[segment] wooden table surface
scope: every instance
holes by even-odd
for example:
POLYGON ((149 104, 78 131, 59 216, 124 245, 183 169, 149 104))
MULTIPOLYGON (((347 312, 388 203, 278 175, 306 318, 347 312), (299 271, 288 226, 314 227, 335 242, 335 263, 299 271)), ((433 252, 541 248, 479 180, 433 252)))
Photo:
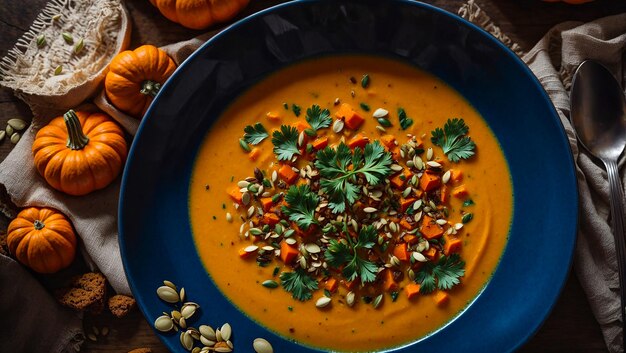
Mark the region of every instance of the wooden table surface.
MULTIPOLYGON (((544 3, 537 0, 475 0, 505 32, 525 50, 530 49, 550 27, 558 23, 570 20, 587 21, 613 14, 626 12, 626 0, 600 0, 581 6, 572 6, 560 3, 544 3)), ((571 272, 561 295, 552 312, 538 332, 520 351, 525 352, 607 352, 599 327, 593 316, 581 287, 575 275, 571 272)), ((160 342, 140 313, 136 311, 122 319, 117 319, 108 314, 97 316, 86 316, 84 325, 86 333, 92 332, 93 327, 100 328, 107 327, 110 332, 105 338, 101 334, 96 342, 87 340, 83 346, 83 351, 96 353, 115 352, 126 352, 137 347, 150 347, 155 352, 167 352, 166 348, 160 342)), ((125 2, 132 19, 132 48, 142 44, 153 44, 158 46, 191 38, 202 32, 189 30, 168 21, 146 0, 134 0, 125 2)), ((26 7, 23 0, 0 0, 0 57, 4 56, 22 34, 30 25, 46 1, 42 0, 29 0, 26 7)), ((29 109, 8 90, 0 87, 0 128, 4 128, 8 119, 15 117, 30 119, 29 109)), ((427 2, 454 13, 465 2, 461 0, 436 0, 427 2)), ((254 0, 241 16, 247 15, 282 1, 254 0)), ((12 144, 6 139, 0 145, 0 161, 4 159, 11 150, 12 144)), ((6 228, 8 220, 0 215, 0 231, 6 228)))

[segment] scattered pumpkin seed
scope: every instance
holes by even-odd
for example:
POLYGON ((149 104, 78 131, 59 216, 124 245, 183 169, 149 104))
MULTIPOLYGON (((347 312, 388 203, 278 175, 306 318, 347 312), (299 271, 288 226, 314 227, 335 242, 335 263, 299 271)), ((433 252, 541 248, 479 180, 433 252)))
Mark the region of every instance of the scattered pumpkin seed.
POLYGON ((271 344, 266 340, 262 338, 255 338, 253 342, 253 348, 256 353, 274 353, 273 348, 271 344))
POLYGON ((240 146, 244 151, 249 152, 252 150, 250 148, 246 141, 242 138, 240 138, 239 141, 240 146))
POLYGON ((55 21, 59 20, 62 16, 62 14, 57 14, 55 15, 50 18, 54 21, 55 21))
POLYGON ((372 207, 367 207, 362 210, 366 213, 374 213, 378 211, 376 208, 372 207))
POLYGON ((351 291, 347 293, 346 298, 346 304, 350 307, 352 307, 354 305, 355 301, 355 293, 351 291))
POLYGON ((344 127, 344 123, 343 120, 337 119, 339 120, 335 120, 335 121, 332 128, 333 132, 338 133, 342 131, 344 127))
POLYGON ((188 319, 193 316, 196 311, 196 307, 192 305, 186 305, 188 306, 183 306, 181 310, 181 315, 186 319, 188 319))
POLYGON ((398 172, 403 170, 403 167, 397 164, 392 164, 390 167, 392 171, 398 172))
POLYGON ((442 225, 448 224, 446 223, 448 222, 444 219, 437 219, 436 222, 437 224, 442 225))
POLYGON ((8 121, 8 125, 12 127, 13 129, 17 131, 21 131, 25 129, 27 125, 27 122, 21 119, 17 119, 15 118, 13 119, 9 119, 8 121))
POLYGON ((180 342, 181 344, 186 350, 191 351, 193 347, 193 339, 190 334, 186 331, 180 333, 180 342))
POLYGON ((227 222, 232 223, 233 219, 233 218, 230 212, 227 212, 226 214, 226 218, 227 222))
POLYGON ((316 305, 317 308, 322 308, 328 306, 331 302, 331 298, 324 296, 317 300, 315 305, 316 305))
POLYGON ((216 333, 214 329, 210 326, 206 325, 202 325, 199 327, 199 331, 202 336, 210 340, 214 341, 218 340, 216 338, 216 333))
POLYGON ((384 127, 390 127, 392 126, 391 121, 385 118, 378 118, 377 120, 380 125, 384 127))
POLYGON ((262 284, 264 287, 273 289, 278 287, 278 283, 276 281, 272 280, 265 280, 262 284))
POLYGON ((376 129, 379 131, 383 133, 387 132, 386 131, 386 129, 382 126, 378 125, 377 124, 376 129))
POLYGON ((403 191, 402 196, 405 198, 407 198, 412 191, 412 189, 410 186, 408 187, 403 191))
POLYGON ((382 302, 383 298, 383 294, 379 294, 373 301, 372 304, 375 309, 379 307, 382 302))
POLYGON ((242 203, 244 206, 248 205, 251 200, 251 198, 250 193, 246 192, 245 192, 243 193, 242 194, 242 203))
POLYGON ((6 132, 1 130, 0 131, 0 144, 3 141, 6 135, 6 132))
POLYGON ((223 324, 220 330, 222 338, 223 341, 227 341, 230 339, 232 332, 232 331, 231 327, 229 323, 224 323, 226 324, 223 324))
POLYGON ((171 330, 174 326, 173 322, 170 316, 165 315, 161 315, 163 316, 160 316, 155 320, 154 327, 158 330, 162 332, 167 332, 171 330))
POLYGON ((181 288, 179 296, 180 298, 179 300, 182 302, 186 301, 185 300, 185 291, 184 287, 182 288, 181 288))
POLYGON ((95 336, 93 333, 89 333, 87 336, 89 339, 90 340, 94 342, 98 341, 97 340, 96 334, 95 336))
POLYGON ((175 291, 177 291, 177 286, 176 288, 175 284, 170 281, 166 280, 165 281, 164 279, 163 284, 171 288, 175 291))
POLYGON ((182 317, 182 315, 179 311, 175 310, 174 309, 171 313, 171 315, 172 319, 176 322, 179 322, 182 317))
POLYGON ((67 44, 73 44, 74 40, 73 41, 73 37, 70 33, 66 32, 63 32, 62 35, 63 38, 67 44))
POLYGON ((470 222, 473 218, 473 214, 471 213, 467 213, 462 216, 462 223, 464 224, 470 222))
POLYGON ((199 347, 194 347, 191 352, 192 353, 199 353, 201 352, 201 348, 199 347))
POLYGON ((169 303, 176 303, 180 301, 180 298, 178 293, 172 288, 168 286, 162 286, 157 289, 157 294, 159 298, 169 303))
POLYGON ((421 253, 416 251, 417 252, 413 252, 412 255, 415 260, 419 262, 424 262, 428 261, 426 257, 421 253))
POLYGON ((373 113, 373 117, 378 119, 387 117, 389 113, 386 109, 381 108, 377 108, 373 113))
POLYGON ((16 132, 11 135, 10 140, 13 144, 17 144, 19 141, 21 137, 19 133, 16 132))
POLYGON ((101 331, 101 335, 105 337, 107 336, 109 332, 109 328, 105 326, 106 327, 102 327, 101 331))
POLYGON ((57 76, 55 75, 60 75, 62 73, 63 69, 62 65, 60 65, 56 67, 54 71, 54 75, 57 76))
POLYGON ((464 225, 461 223, 456 223, 454 226, 455 229, 458 230, 462 229, 464 225))
POLYGON ((80 38, 78 42, 74 47, 74 52, 75 54, 79 54, 81 52, 84 47, 84 42, 83 38, 80 38))
POLYGON ((200 342, 204 345, 210 347, 214 345, 215 345, 216 341, 212 340, 209 339, 204 336, 200 336, 200 342))
POLYGON ((433 161, 428 161, 426 164, 431 167, 436 168, 440 168, 441 166, 441 164, 437 162, 433 161))
POLYGON ((449 182, 451 175, 451 173, 449 169, 448 171, 446 171, 442 177, 442 181, 445 185, 446 184, 449 182))
POLYGON ((7 135, 10 136, 15 132, 14 128, 11 125, 7 125, 5 129, 7 135))
POLYGON ((42 34, 41 34, 36 37, 36 43, 37 47, 41 47, 45 45, 46 43, 46 37, 42 34))
POLYGON ((416 203, 413 204, 413 208, 414 210, 418 210, 421 206, 422 204, 422 200, 420 199, 414 202, 416 203))
POLYGON ((321 248, 316 244, 312 243, 309 243, 304 246, 307 252, 312 254, 316 254, 321 252, 321 248))
POLYGON ((296 239, 292 238, 286 238, 285 241, 288 245, 295 245, 297 243, 296 239))

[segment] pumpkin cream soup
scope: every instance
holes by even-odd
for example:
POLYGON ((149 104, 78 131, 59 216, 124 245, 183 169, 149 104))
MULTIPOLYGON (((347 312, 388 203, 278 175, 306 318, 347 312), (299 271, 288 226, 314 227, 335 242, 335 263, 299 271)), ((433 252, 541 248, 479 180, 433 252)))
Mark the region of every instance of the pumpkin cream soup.
POLYGON ((488 282, 505 247, 512 213, 512 188, 506 161, 493 134, 479 114, 459 94, 434 76, 402 63, 383 58, 359 56, 342 56, 310 60, 284 69, 264 79, 239 97, 212 127, 198 153, 190 188, 190 212, 195 244, 208 273, 225 295, 254 320, 288 339, 318 348, 340 351, 370 351, 399 346, 418 339, 439 328, 462 311, 488 282))

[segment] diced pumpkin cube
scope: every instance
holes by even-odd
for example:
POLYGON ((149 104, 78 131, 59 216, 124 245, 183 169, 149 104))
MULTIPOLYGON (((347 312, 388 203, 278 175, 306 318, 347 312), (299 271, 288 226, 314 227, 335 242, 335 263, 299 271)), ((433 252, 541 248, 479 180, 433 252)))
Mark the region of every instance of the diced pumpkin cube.
POLYGON ((406 198, 408 199, 401 198, 400 202, 401 212, 405 212, 409 207, 412 207, 413 203, 417 200, 414 198, 406 198))
POLYGON ((439 176, 436 175, 431 173, 425 172, 420 179, 419 183, 422 190, 427 192, 433 190, 438 187, 440 186, 440 180, 439 176))
POLYGON ((278 173, 278 174, 282 180, 283 180, 288 184, 293 184, 296 180, 298 178, 298 174, 292 170, 292 168, 288 165, 284 164, 279 168, 278 173))
POLYGON ((411 283, 407 285, 406 285, 404 289, 408 299, 410 300, 411 299, 419 295, 420 291, 420 285, 416 283, 411 283))
POLYGON ((297 257, 299 253, 299 251, 295 248, 288 244, 284 241, 282 241, 281 244, 280 251, 281 249, 280 257, 282 261, 286 264, 291 264, 297 257))
POLYGON ((244 259, 248 259, 249 258, 254 257, 255 253, 256 252, 249 252, 245 251, 245 248, 242 248, 238 250, 238 254, 240 258, 244 259))
POLYGON ((242 194, 237 186, 232 186, 234 187, 230 187, 227 191, 228 195, 230 196, 233 201, 239 204, 242 204, 242 194))
POLYGON ((389 135, 384 135, 380 137, 380 140, 384 146, 388 148, 390 150, 392 149, 397 145, 395 144, 396 140, 395 136, 391 135, 387 134, 389 135))
POLYGON ((405 243, 398 243, 400 244, 396 244, 393 250, 393 255, 401 261, 405 261, 405 262, 410 260, 410 254, 407 249, 407 244, 405 243))
POLYGON ((462 170, 456 169, 450 169, 451 177, 450 175, 450 180, 454 182, 459 182, 463 179, 463 175, 462 170))
POLYGON ((270 121, 278 123, 281 121, 280 115, 276 112, 272 111, 270 111, 266 113, 266 118, 270 121))
POLYGON ((324 288, 332 293, 333 292, 335 292, 338 288, 339 283, 337 279, 330 277, 326 282, 324 288))
POLYGON ((257 147, 254 147, 248 154, 249 159, 253 161, 256 161, 261 154, 261 150, 257 147))
POLYGON ((281 220, 280 219, 276 214, 269 212, 267 212, 263 214, 263 218, 262 219, 264 224, 269 224, 267 225, 273 226, 279 222, 281 220))
POLYGON ((399 223, 401 227, 402 227, 407 230, 412 230, 416 228, 416 224, 414 223, 409 223, 406 219, 402 219, 399 223))
POLYGON ((325 137, 320 137, 313 141, 312 144, 313 148, 316 150, 320 150, 325 148, 328 144, 328 138, 324 136, 325 137))
POLYGON ((425 215, 422 219, 422 224, 420 228, 420 231, 426 239, 432 239, 440 237, 444 232, 443 228, 439 225, 429 216, 425 215))
POLYGON ((293 125, 298 131, 299 133, 302 132, 308 128, 309 128, 309 124, 304 121, 298 120, 293 125))
POLYGON ((452 190, 452 194, 453 196, 458 198, 461 199, 465 198, 469 194, 465 186, 466 185, 461 185, 457 187, 456 187, 452 190))
POLYGON ((444 253, 447 255, 458 252, 461 250, 462 245, 462 241, 458 238, 454 236, 445 234, 443 236, 445 243, 443 249, 444 253))
POLYGON ((423 252, 423 255, 432 261, 435 261, 438 257, 438 253, 436 248, 432 247, 429 248, 429 249, 423 252))
POLYGON ((270 212, 271 208, 272 210, 273 202, 271 197, 266 197, 268 198, 262 198, 260 199, 262 206, 263 210, 266 212, 270 212))
POLYGON ((449 295, 445 292, 442 291, 438 291, 434 294, 433 299, 438 307, 442 307, 446 305, 449 301, 449 295))
POLYGON ((385 271, 384 269, 383 282, 383 290, 387 292, 391 292, 397 290, 398 288, 398 283, 394 280, 393 275, 393 271, 390 269, 386 269, 385 271))
POLYGON ((365 136, 363 134, 359 133, 349 140, 347 144, 352 149, 357 147, 364 148, 365 146, 369 141, 369 139, 365 136))

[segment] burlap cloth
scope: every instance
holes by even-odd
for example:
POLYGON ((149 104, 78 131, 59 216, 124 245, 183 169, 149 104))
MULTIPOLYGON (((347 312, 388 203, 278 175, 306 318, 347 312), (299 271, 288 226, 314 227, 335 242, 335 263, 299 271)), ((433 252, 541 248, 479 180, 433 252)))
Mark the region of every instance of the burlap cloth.
MULTIPOLYGON (((606 65, 625 84, 626 14, 604 18, 587 24, 573 22, 563 23, 551 29, 535 47, 524 55, 523 59, 537 76, 555 104, 567 133, 576 162, 581 205, 580 226, 574 258, 574 268, 585 291, 594 314, 600 324, 610 352, 621 352, 621 318, 619 313, 618 283, 614 244, 609 225, 608 185, 605 172, 586 153, 578 148, 574 133, 569 122, 569 100, 568 91, 574 69, 583 59, 595 59, 606 65)), ((13 203, 20 207, 34 205, 55 207, 69 216, 82 243, 83 254, 93 268, 104 273, 116 292, 130 294, 122 266, 117 239, 117 205, 120 185, 119 179, 105 189, 80 198, 71 197, 50 189, 34 169, 31 147, 37 129, 48 121, 51 116, 36 109, 37 113, 31 126, 11 153, 0 165, 0 184, 5 186, 13 203)), ((82 338, 80 316, 59 308, 46 290, 18 265, 10 259, 0 255, 0 284, 13 290, 0 292, 0 352, 63 352, 76 350, 82 338), (42 337, 41 326, 36 322, 45 322, 48 332, 42 337), (20 330, 15 330, 15 322, 20 322, 20 330), (18 296, 17 291, 28 294, 18 296)), ((509 40, 472 0, 458 11, 463 16, 485 28, 508 45, 518 54, 523 54, 521 48, 509 40)), ((104 95, 93 92, 95 104, 113 116, 132 136, 135 132, 139 121, 118 111, 107 102, 104 95)), ((163 47, 178 64, 214 33, 208 33, 201 37, 163 47)))

